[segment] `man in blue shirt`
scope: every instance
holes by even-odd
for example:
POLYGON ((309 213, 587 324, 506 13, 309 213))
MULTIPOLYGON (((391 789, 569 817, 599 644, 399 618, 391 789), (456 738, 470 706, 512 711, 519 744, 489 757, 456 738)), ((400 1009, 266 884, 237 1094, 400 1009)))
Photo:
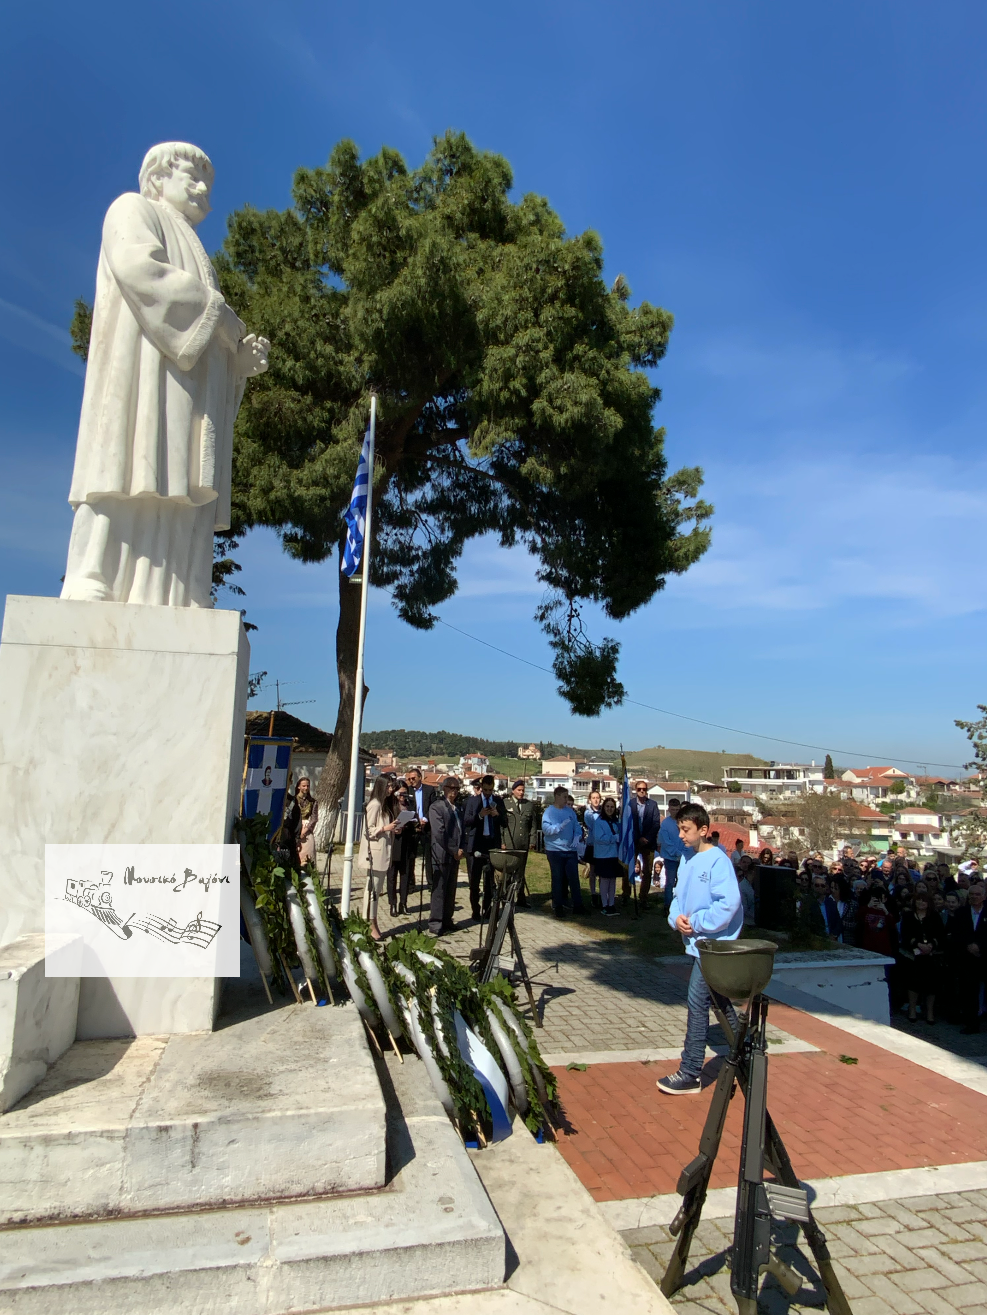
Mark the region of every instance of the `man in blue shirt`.
POLYGON ((560 785, 554 791, 552 804, 545 809, 542 820, 542 830, 547 858, 551 874, 552 903, 555 916, 561 919, 564 915, 564 902, 567 891, 571 893, 573 913, 583 913, 578 868, 577 843, 582 834, 582 828, 574 811, 567 803, 568 791, 560 785))
MULTIPOLYGON (((704 1065, 712 994, 701 972, 696 941, 700 939, 737 939, 743 926, 742 900, 736 876, 728 856, 708 840, 709 817, 704 807, 688 802, 678 810, 677 823, 683 848, 688 851, 679 864, 678 879, 668 918, 670 925, 682 935, 687 955, 692 957, 693 963, 688 992, 688 1012, 685 1042, 678 1072, 657 1080, 658 1089, 665 1094, 698 1094, 701 1090, 701 1073, 704 1065)), ((734 1009, 725 997, 716 996, 716 1005, 725 1014, 731 1028, 736 1030, 738 1023, 734 1009)))
POLYGON ((658 849, 663 862, 663 868, 665 880, 663 903, 665 916, 668 916, 678 871, 684 848, 680 835, 676 817, 680 801, 673 797, 667 801, 667 812, 658 832, 658 849))

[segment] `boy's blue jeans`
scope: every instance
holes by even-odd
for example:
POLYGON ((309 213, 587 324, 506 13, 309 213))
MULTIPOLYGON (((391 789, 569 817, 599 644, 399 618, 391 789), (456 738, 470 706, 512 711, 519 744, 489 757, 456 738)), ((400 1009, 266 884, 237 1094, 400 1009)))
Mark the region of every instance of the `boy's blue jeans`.
MULTIPOLYGON (((702 974, 699 959, 694 959, 688 990, 688 1012, 685 1042, 681 1058, 680 1071, 689 1078, 699 1078, 704 1066, 709 1026, 709 1012, 713 995, 702 974)), ((715 998, 718 1007, 725 1015, 735 1035, 738 1022, 734 1008, 728 999, 717 994, 715 998)))
POLYGON ((578 867, 578 858, 575 851, 550 851, 546 852, 551 874, 552 902, 556 912, 561 912, 567 891, 571 893, 574 912, 582 912, 582 906, 578 867))

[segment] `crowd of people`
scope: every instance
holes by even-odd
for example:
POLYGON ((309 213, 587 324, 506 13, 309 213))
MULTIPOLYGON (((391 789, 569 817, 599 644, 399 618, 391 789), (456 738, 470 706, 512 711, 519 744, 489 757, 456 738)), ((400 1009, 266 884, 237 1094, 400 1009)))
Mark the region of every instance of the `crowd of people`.
POLYGON ((954 868, 942 859, 921 864, 901 846, 881 856, 856 857, 849 845, 837 861, 827 864, 819 852, 799 862, 795 853, 778 858, 768 849, 756 856, 738 852, 735 864, 739 879, 753 885, 752 877, 768 866, 795 868, 797 918, 800 929, 839 944, 858 946, 895 960, 887 973, 892 1009, 906 1009, 910 1020, 935 1024, 939 1004, 946 1018, 962 1023, 964 1034, 979 1032, 987 959, 987 918, 982 916, 986 891, 979 863, 971 858, 954 868))
MULTIPOLYGON (((615 799, 592 793, 586 806, 578 810, 569 791, 559 786, 545 809, 526 795, 527 782, 520 777, 503 798, 494 792, 494 776, 487 774, 467 786, 452 775, 438 788, 423 783, 421 772, 411 768, 403 778, 388 772, 376 778, 366 805, 359 860, 370 872, 365 908, 374 938, 381 937, 377 918, 379 902, 386 891, 391 917, 408 913, 407 900, 419 879, 434 897, 438 884, 446 893, 431 903, 429 930, 435 936, 452 930, 455 877, 445 875, 453 862, 466 858, 471 918, 482 921, 490 911, 494 881, 491 850, 517 850, 523 866, 536 834, 540 833, 551 874, 551 900, 555 917, 596 911, 613 918, 631 901, 631 881, 639 885, 639 909, 647 910, 653 883, 664 890, 664 910, 667 915, 677 870, 684 851, 674 813, 679 800, 672 800, 664 821, 644 779, 636 782, 630 806, 637 858, 633 875, 619 860, 620 819, 615 799), (583 898, 582 875, 588 877, 588 902, 583 898)), ((317 818, 303 801, 300 809, 294 805, 288 814, 300 840, 306 827, 313 831, 317 818)), ((523 892, 518 904, 529 903, 523 892)))
MULTIPOLYGON (((437 937, 454 930, 453 916, 460 859, 466 857, 471 917, 478 922, 490 913, 494 884, 491 851, 505 849, 518 850, 524 865, 534 836, 536 814, 534 801, 526 797, 526 781, 517 780, 506 800, 495 793, 493 775, 484 775, 466 789, 456 776, 446 777, 440 788, 424 783, 421 772, 412 768, 401 778, 389 773, 376 778, 366 805, 359 860, 369 871, 365 909, 374 939, 382 938, 378 922, 379 901, 386 890, 390 914, 395 917, 408 913, 408 898, 419 882, 429 893, 429 933, 437 937)), ((518 903, 527 904, 524 894, 518 903)))
MULTIPOLYGON (((495 792, 492 774, 465 785, 452 775, 438 788, 424 783, 420 771, 411 769, 401 778, 389 773, 376 778, 367 804, 360 856, 370 871, 365 908, 374 938, 379 938, 378 903, 386 891, 391 916, 408 913, 408 897, 420 881, 429 897, 429 933, 438 936, 451 931, 459 862, 466 858, 471 918, 482 921, 489 913, 494 883, 491 850, 517 850, 522 863, 540 831, 551 875, 551 900, 554 916, 600 914, 614 918, 632 901, 631 881, 639 882, 638 909, 648 910, 652 889, 661 890, 664 913, 668 916, 681 863, 691 855, 676 820, 684 805, 671 798, 663 819, 643 779, 635 782, 630 805, 637 858, 633 875, 619 859, 620 818, 616 800, 594 792, 581 811, 563 786, 544 809, 526 794, 526 780, 518 779, 503 798, 495 792)), ((745 925, 757 923, 763 869, 777 868, 794 870, 795 912, 798 929, 836 944, 859 946, 895 960, 887 975, 892 1007, 934 1025, 938 1012, 962 1024, 965 1033, 979 1032, 987 967, 987 917, 982 917, 987 889, 978 863, 919 862, 902 847, 881 855, 857 857, 849 845, 835 862, 827 863, 820 852, 803 857, 766 848, 751 854, 739 838, 730 854, 712 828, 703 841, 729 857, 737 880, 745 925)), ((317 808, 304 778, 287 813, 302 853, 313 847, 317 808)))

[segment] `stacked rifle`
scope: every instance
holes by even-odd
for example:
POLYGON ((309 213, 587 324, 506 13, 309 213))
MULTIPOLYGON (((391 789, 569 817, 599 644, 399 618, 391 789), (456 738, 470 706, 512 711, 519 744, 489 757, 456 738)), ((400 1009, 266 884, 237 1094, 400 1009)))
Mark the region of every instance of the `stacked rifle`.
POLYGON ((708 941, 698 941, 701 970, 713 993, 747 1001, 735 1035, 714 997, 713 1010, 732 1047, 719 1073, 696 1158, 683 1169, 676 1188, 684 1199, 669 1229, 678 1240, 660 1285, 667 1298, 682 1287, 691 1243, 699 1223, 731 1099, 738 1084, 746 1100, 731 1265, 731 1287, 740 1315, 756 1315, 758 1291, 762 1270, 771 1274, 790 1297, 799 1291, 802 1279, 771 1249, 772 1220, 798 1222, 815 1259, 831 1315, 853 1315, 834 1269, 824 1235, 812 1214, 807 1193, 799 1182, 779 1133, 767 1109, 767 998, 761 993, 770 979, 776 945, 762 941, 708 941), (766 1164, 774 1175, 774 1182, 763 1180, 766 1164))

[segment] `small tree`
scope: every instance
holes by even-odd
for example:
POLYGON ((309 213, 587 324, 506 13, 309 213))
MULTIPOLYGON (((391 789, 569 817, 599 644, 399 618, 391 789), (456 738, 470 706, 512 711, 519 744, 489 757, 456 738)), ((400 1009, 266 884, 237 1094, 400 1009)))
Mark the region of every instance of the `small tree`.
POLYGON ((797 798, 792 811, 799 824, 807 830, 806 842, 809 852, 831 850, 837 841, 855 833, 859 825, 856 814, 838 794, 820 794, 808 791, 797 798))
POLYGON ((955 725, 964 731, 973 748, 973 759, 963 766, 977 773, 980 783, 980 804, 965 814, 951 829, 952 836, 962 844, 965 854, 975 853, 979 857, 987 847, 987 795, 984 788, 987 783, 987 705, 977 705, 981 716, 978 720, 969 722, 956 720, 955 725))
POLYGON ((824 768, 824 779, 831 780, 835 779, 835 769, 831 755, 827 753, 825 757, 824 768))

